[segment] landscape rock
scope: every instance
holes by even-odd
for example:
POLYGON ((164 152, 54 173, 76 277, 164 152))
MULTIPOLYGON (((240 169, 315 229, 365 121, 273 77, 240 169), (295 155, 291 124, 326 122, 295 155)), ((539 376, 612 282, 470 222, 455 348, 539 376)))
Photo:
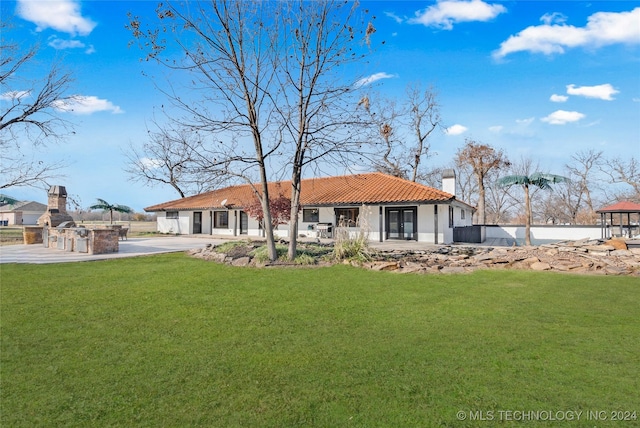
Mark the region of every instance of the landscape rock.
POLYGON ((549 263, 541 262, 535 262, 530 265, 531 269, 538 271, 543 271, 552 269, 549 263))
POLYGON ((615 239, 615 238, 609 240, 605 242, 605 244, 613 247, 617 250, 626 250, 628 249, 625 240, 621 239, 615 239))
POLYGON ((232 259, 231 264, 234 266, 247 266, 250 264, 251 260, 251 258, 247 256, 243 256, 235 259, 232 259))
POLYGON ((630 251, 626 249, 618 249, 613 251, 609 254, 612 256, 631 256, 633 253, 630 251))
POLYGON ((380 263, 375 263, 371 268, 372 270, 381 271, 391 271, 399 269, 399 265, 398 262, 378 262, 380 263))
MULTIPOLYGON (((522 247, 495 247, 444 245, 415 250, 405 251, 396 249, 382 250, 371 250, 371 262, 361 263, 347 260, 343 263, 379 271, 426 274, 443 273, 465 273, 480 269, 511 269, 576 273, 602 275, 627 275, 640 277, 640 248, 618 249, 610 242, 619 240, 582 240, 578 241, 522 247)), ((280 266, 293 264, 283 262, 259 263, 252 257, 252 251, 259 245, 253 242, 243 246, 233 247, 226 253, 218 253, 213 246, 187 251, 191 256, 220 263, 225 263, 235 266, 280 266)), ((332 263, 326 261, 324 265, 332 263)))

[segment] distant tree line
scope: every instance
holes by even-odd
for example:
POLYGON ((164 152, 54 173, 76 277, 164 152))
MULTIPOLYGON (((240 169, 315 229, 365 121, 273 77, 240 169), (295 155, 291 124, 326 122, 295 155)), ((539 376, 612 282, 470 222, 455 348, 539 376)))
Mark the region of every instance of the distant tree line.
POLYGON ((452 164, 433 169, 427 183, 437 186, 440 171, 445 168, 455 168, 457 172, 457 194, 459 198, 478 207, 475 222, 479 224, 518 223, 525 224, 527 220, 524 205, 525 198, 524 189, 519 186, 506 187, 499 180, 507 176, 531 176, 535 174, 551 174, 568 179, 557 182, 545 189, 534 187, 530 189, 531 211, 529 221, 539 224, 595 224, 598 218, 596 210, 619 201, 628 201, 640 203, 640 165, 637 158, 606 158, 601 151, 588 150, 575 153, 561 170, 549 171, 529 156, 510 161, 506 154, 487 145, 468 139, 466 145, 458 151, 452 164))
MULTIPOLYGON (((78 209, 80 210, 69 210, 68 212, 77 223, 84 222, 100 221, 101 222, 110 222, 110 213, 101 211, 93 211, 78 209)), ((157 217, 154 213, 137 212, 127 213, 117 212, 113 214, 113 222, 128 221, 155 221, 157 217)))

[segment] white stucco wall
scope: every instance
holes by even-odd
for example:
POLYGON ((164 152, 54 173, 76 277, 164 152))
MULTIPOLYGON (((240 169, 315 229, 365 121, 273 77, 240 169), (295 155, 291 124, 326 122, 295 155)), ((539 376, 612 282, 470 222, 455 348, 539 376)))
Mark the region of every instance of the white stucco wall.
MULTIPOLYGON (((248 217, 248 230, 246 234, 240 234, 240 210, 228 210, 228 227, 220 228, 215 228, 213 219, 216 211, 202 211, 202 234, 209 234, 227 236, 236 236, 259 237, 263 234, 256 219, 248 217)), ((380 226, 382 221, 382 239, 386 240, 386 210, 388 206, 372 205, 374 206, 358 206, 361 223, 368 231, 369 240, 380 241, 380 226)), ((179 211, 177 219, 166 218, 166 213, 159 213, 157 217, 157 229, 160 233, 175 234, 193 234, 194 228, 194 211, 179 211)), ((435 238, 434 227, 434 205, 417 205, 417 241, 433 243, 435 238)), ((300 212, 298 234, 304 236, 316 238, 317 234, 317 223, 331 223, 335 234, 336 228, 335 207, 318 207, 318 222, 304 222, 302 212, 300 212)), ((449 227, 449 205, 438 205, 438 211, 437 242, 441 244, 453 242, 453 229, 449 227)), ((464 219, 461 218, 461 207, 454 207, 454 226, 471 224, 471 213, 468 209, 464 219)), ((288 225, 281 225, 274 232, 278 238, 288 238, 289 232, 288 225)), ((359 228, 349 228, 351 234, 359 233, 359 228)), ((406 207, 416 207, 409 203, 406 207)))
POLYGON ((435 205, 422 205, 418 207, 418 216, 419 220, 418 227, 418 241, 430 243, 447 244, 453 242, 453 229, 449 227, 449 205, 437 205, 438 209, 437 240, 436 239, 436 228, 434 218, 435 205))
POLYGON ((159 233, 174 234, 189 234, 192 215, 192 212, 182 211, 178 212, 179 218, 175 219, 170 219, 166 218, 166 213, 159 213, 157 216, 157 229, 159 233))
MULTIPOLYGON (((547 242, 570 241, 585 239, 600 239, 601 235, 601 230, 600 226, 585 226, 569 225, 565 226, 555 225, 531 225, 531 234, 532 244, 539 244, 547 242)), ((486 228, 486 239, 498 238, 507 239, 515 239, 518 244, 524 243, 525 237, 525 225, 488 225, 486 228)))

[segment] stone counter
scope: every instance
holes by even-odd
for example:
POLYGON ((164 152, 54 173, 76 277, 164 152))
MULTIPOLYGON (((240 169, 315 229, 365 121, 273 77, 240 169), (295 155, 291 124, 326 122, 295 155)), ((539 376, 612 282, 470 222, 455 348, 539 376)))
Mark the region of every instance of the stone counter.
MULTIPOLYGON (((97 254, 114 253, 119 251, 119 231, 116 229, 89 229, 81 227, 63 228, 55 228, 43 227, 41 233, 41 237, 40 242, 27 242, 25 234, 25 244, 36 243, 40 243, 47 248, 70 252, 74 252, 90 254, 97 254)), ((33 231, 29 233, 35 234, 33 231)))

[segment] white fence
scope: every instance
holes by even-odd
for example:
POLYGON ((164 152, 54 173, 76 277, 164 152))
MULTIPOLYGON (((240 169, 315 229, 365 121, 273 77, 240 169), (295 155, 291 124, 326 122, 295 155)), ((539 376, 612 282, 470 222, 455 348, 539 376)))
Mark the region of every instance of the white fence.
MULTIPOLYGON (((531 238, 532 244, 537 245, 547 243, 563 241, 572 241, 584 239, 603 239, 601 226, 597 225, 581 226, 583 225, 531 225, 531 238)), ((492 239, 506 239, 519 245, 523 245, 525 240, 525 225, 487 225, 485 236, 487 240, 492 239)))

